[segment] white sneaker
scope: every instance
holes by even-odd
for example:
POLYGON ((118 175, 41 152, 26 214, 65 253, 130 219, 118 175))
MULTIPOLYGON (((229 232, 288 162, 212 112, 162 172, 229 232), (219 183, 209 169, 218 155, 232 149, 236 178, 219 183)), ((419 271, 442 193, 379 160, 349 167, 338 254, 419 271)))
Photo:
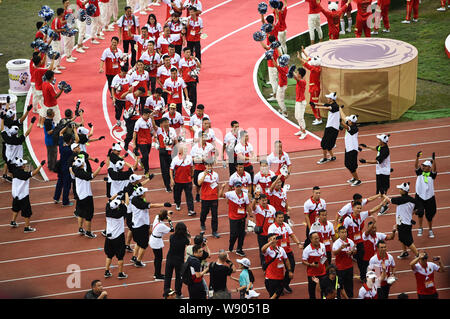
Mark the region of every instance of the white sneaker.
POLYGON ((100 44, 100 42, 95 39, 90 42, 93 44, 100 44))
POLYGON ((61 74, 62 72, 60 70, 56 69, 52 71, 56 74, 61 74))
POLYGON ((418 22, 418 19, 412 19, 413 22, 418 22))
POLYGON ((81 53, 85 53, 86 51, 81 48, 77 48, 76 51, 77 52, 81 53))
POLYGON ((345 35, 347 33, 343 30, 342 30, 338 33, 341 35, 345 35))
POLYGON ((346 32, 351 33, 351 28, 347 28, 346 31, 346 32))
POLYGON ((141 16, 142 15, 146 15, 146 12, 144 11, 140 11, 141 16))
POLYGON ((319 119, 315 119, 312 123, 312 125, 317 125, 322 124, 322 119, 318 120, 319 119))
POLYGON ((281 112, 282 116, 286 118, 288 118, 288 116, 287 112, 281 112))
POLYGON ((102 31, 98 34, 100 34, 100 36, 104 36, 105 35, 102 31))
POLYGON ((419 228, 418 231, 418 232, 417 236, 420 237, 423 235, 423 228, 419 228))
POLYGON ((408 20, 404 20, 402 21, 401 22, 401 23, 405 24, 409 24, 412 23, 408 20))
POLYGON ((435 236, 432 230, 429 230, 429 234, 428 237, 431 238, 435 238, 435 236))
POLYGON ((58 66, 57 68, 61 70, 65 70, 67 68, 63 66, 58 66))
POLYGON ((299 138, 301 140, 305 139, 307 135, 307 133, 302 133, 299 138))
POLYGON ((85 50, 89 49, 90 48, 84 45, 82 45, 82 49, 85 50))
POLYGON ((274 101, 277 99, 273 96, 272 96, 268 98, 267 101, 274 101))
POLYGON ((302 133, 302 131, 299 131, 293 134, 296 136, 300 136, 302 133))
POLYGON ((75 59, 71 58, 66 58, 66 61, 71 63, 75 63, 77 61, 75 59))
POLYGON ((445 7, 441 7, 435 10, 439 11, 446 11, 446 8, 445 7))
POLYGON ((97 37, 99 38, 98 39, 104 40, 105 38, 105 37, 101 35, 97 37))
POLYGON ((383 32, 388 33, 390 33, 390 29, 383 29, 383 32))
POLYGON ((347 180, 347 183, 353 184, 351 183, 355 182, 355 178, 354 178, 347 180))
POLYGON ((371 31, 371 35, 378 35, 378 31, 371 31))

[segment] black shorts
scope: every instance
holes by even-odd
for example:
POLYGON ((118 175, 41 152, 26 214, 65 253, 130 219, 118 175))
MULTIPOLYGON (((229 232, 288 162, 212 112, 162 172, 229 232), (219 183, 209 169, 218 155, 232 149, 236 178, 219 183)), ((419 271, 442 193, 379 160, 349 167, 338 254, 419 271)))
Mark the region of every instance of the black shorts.
POLYGON ((275 292, 277 295, 277 299, 278 299, 283 291, 284 287, 283 284, 283 280, 277 280, 269 279, 265 279, 265 285, 267 291, 268 291, 270 298, 275 292))
POLYGON ((401 224, 397 226, 399 237, 399 241, 408 247, 414 243, 412 233, 412 225, 401 224))
POLYGON ((87 196, 86 198, 82 199, 83 200, 78 199, 76 205, 76 215, 86 220, 87 221, 91 221, 93 217, 94 211, 94 206, 93 197, 91 196, 87 196))
POLYGON ((321 141, 321 149, 331 151, 335 145, 336 144, 336 140, 338 136, 339 130, 336 129, 332 127, 326 127, 324 131, 324 134, 321 141))
POLYGON ((18 213, 19 211, 21 212, 21 216, 25 218, 30 218, 32 215, 31 205, 29 200, 29 196, 27 196, 20 200, 17 198, 13 199, 12 206, 12 211, 18 213))
POLYGON ((376 194, 383 193, 387 193, 387 192, 390 187, 390 175, 377 174, 376 177, 376 194))
POLYGON ((354 173, 358 167, 357 156, 358 158, 358 151, 354 150, 353 150, 349 152, 345 152, 345 167, 352 173, 354 173))
POLYGON ((150 236, 149 229, 149 225, 143 225, 138 228, 133 228, 132 231, 133 239, 139 247, 145 249, 148 247, 149 237, 150 236))
POLYGON ((127 227, 128 227, 128 229, 132 231, 133 230, 132 225, 132 213, 127 213, 125 218, 127 227))
POLYGON ((194 181, 194 185, 198 187, 200 187, 202 186, 198 185, 198 177, 201 172, 204 172, 201 170, 194 170, 193 181, 194 181))
POLYGON ((125 254, 125 237, 123 232, 121 235, 114 239, 105 238, 104 251, 107 257, 111 259, 112 259, 115 255, 120 262, 121 259, 122 261, 125 254))
POLYGON ((417 212, 416 214, 421 218, 425 215, 426 219, 431 222, 436 213, 437 209, 436 206, 436 201, 435 196, 434 196, 427 200, 424 200, 421 198, 416 194, 415 198, 416 200, 416 206, 417 212))

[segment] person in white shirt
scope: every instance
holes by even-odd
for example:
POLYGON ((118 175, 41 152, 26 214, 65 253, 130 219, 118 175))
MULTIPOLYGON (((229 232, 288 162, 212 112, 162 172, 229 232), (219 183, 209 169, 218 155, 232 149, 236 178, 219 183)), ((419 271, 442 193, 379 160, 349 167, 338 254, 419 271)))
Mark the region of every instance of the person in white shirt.
POLYGON ((229 172, 229 176, 233 175, 236 171, 237 156, 234 150, 239 140, 239 122, 234 120, 231 123, 231 131, 227 132, 224 138, 222 152, 222 160, 224 163, 224 167, 226 167, 226 163, 225 154, 227 154, 228 160, 229 172))
POLYGON ((239 141, 235 147, 235 152, 237 156, 237 163, 243 163, 244 167, 244 170, 250 174, 252 181, 254 177, 254 173, 253 166, 251 162, 254 158, 254 150, 253 146, 249 142, 249 137, 248 132, 244 130, 240 132, 240 137, 239 141))
POLYGON ((254 191, 255 193, 258 186, 260 187, 262 193, 266 195, 270 192, 270 187, 272 184, 272 178, 276 177, 275 173, 271 170, 269 168, 268 162, 265 160, 261 160, 260 163, 260 172, 256 173, 253 179, 253 186, 255 190, 254 191))
POLYGON ((360 288, 358 295, 358 299, 377 299, 379 298, 378 293, 378 288, 380 288, 380 282, 384 279, 386 274, 385 271, 385 267, 383 267, 383 271, 379 279, 375 272, 371 271, 370 270, 367 274, 367 282, 362 284, 364 285, 360 288))
POLYGON ((419 166, 419 158, 422 153, 421 151, 417 153, 415 164, 416 173, 417 177, 415 186, 416 192, 415 196, 417 208, 417 212, 419 223, 418 236, 422 236, 423 232, 423 219, 424 213, 427 220, 429 229, 429 238, 434 238, 435 236, 432 229, 432 221, 437 211, 434 187, 434 182, 437 176, 435 152, 432 153, 432 160, 427 160, 419 166))
POLYGON ((306 238, 304 243, 305 247, 310 244, 309 234, 311 226, 318 218, 318 212, 321 210, 326 210, 326 204, 325 200, 321 198, 321 191, 319 186, 314 186, 312 190, 312 196, 307 200, 305 202, 303 206, 304 208, 304 216, 306 224, 306 238))
POLYGON ((241 183, 243 188, 242 188, 244 192, 249 193, 249 191, 252 192, 252 182, 250 174, 247 172, 245 172, 243 164, 239 163, 236 166, 236 172, 232 175, 230 176, 229 181, 229 188, 231 191, 234 187, 234 185, 237 181, 241 183))
POLYGON ((326 127, 321 142, 321 147, 323 151, 323 158, 316 164, 321 164, 332 161, 336 160, 332 150, 336 146, 336 141, 339 131, 340 119, 340 115, 339 106, 336 102, 337 96, 335 91, 325 96, 327 99, 327 104, 315 104, 313 103, 317 110, 318 109, 329 110, 326 127), (330 158, 326 157, 328 152, 330 154, 330 158))
POLYGON ((368 203, 378 198, 381 198, 381 194, 377 194, 373 196, 367 198, 363 198, 362 194, 356 193, 353 196, 353 200, 349 203, 348 203, 341 208, 336 215, 335 224, 337 225, 342 224, 343 221, 348 214, 350 216, 353 212, 353 203, 357 201, 360 202, 362 207, 363 207, 368 203))
POLYGON ((190 154, 192 157, 195 166, 194 169, 193 180, 196 187, 196 202, 200 202, 200 190, 201 186, 198 184, 198 180, 199 174, 205 170, 205 166, 206 160, 212 157, 215 153, 215 149, 212 144, 207 142, 206 135, 202 135, 201 138, 196 141, 192 146, 190 154))
MULTIPOLYGON (((383 240, 379 240, 376 245, 376 252, 371 258, 368 265, 367 270, 369 271, 373 271, 377 274, 381 274, 384 269, 385 275, 385 279, 380 281, 380 292, 378 298, 381 299, 388 299, 389 295, 390 287, 395 281, 395 261, 391 254, 387 253, 386 242, 383 240)), ((386 241, 390 239, 386 237, 386 241)))
POLYGON ((111 84, 111 93, 115 110, 115 117, 117 126, 121 126, 121 121, 122 113, 125 108, 125 104, 126 102, 124 98, 122 98, 122 94, 128 91, 131 84, 131 80, 130 75, 127 74, 128 70, 128 66, 122 66, 119 74, 114 77, 111 84))
POLYGON ((355 115, 346 116, 342 108, 340 108, 341 123, 345 130, 345 167, 348 169, 353 178, 347 181, 352 186, 357 186, 361 184, 357 171, 358 165, 357 156, 358 158, 358 150, 362 150, 359 146, 358 139, 358 132, 359 130, 356 123, 359 116, 355 115))
POLYGON ((163 249, 164 245, 163 236, 170 232, 174 232, 174 228, 171 219, 172 212, 164 209, 155 217, 152 228, 152 232, 150 238, 149 244, 153 251, 155 257, 154 262, 154 266, 155 270, 154 277, 157 280, 162 280, 166 277, 161 273, 162 262, 163 258, 163 249))
POLYGON ((191 7, 194 7, 196 10, 198 15, 200 15, 202 11, 202 4, 200 0, 185 0, 183 4, 183 8, 186 9, 188 15, 190 6, 191 7))
POLYGON ((118 260, 118 279, 124 279, 129 276, 123 272, 123 260, 125 253, 124 219, 127 214, 127 206, 129 203, 128 193, 125 193, 125 199, 121 199, 117 198, 117 193, 106 205, 106 235, 105 239, 104 250, 106 257, 106 267, 104 277, 106 278, 111 277, 110 267, 113 257, 116 256, 118 260))

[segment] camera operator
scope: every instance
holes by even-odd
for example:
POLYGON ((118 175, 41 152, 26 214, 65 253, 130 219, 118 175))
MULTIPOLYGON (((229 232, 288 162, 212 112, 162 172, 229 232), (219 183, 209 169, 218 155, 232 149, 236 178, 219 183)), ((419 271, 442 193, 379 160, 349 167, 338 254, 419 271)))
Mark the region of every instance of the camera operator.
MULTIPOLYGON (((186 260, 190 257, 196 257, 200 262, 201 268, 200 266, 201 271, 204 271, 208 266, 208 264, 207 259, 210 258, 211 253, 209 248, 207 244, 207 240, 202 234, 195 236, 194 241, 194 245, 191 245, 186 248, 186 260), (194 256, 194 246, 199 246, 202 250, 202 255, 198 256, 194 256)), ((208 292, 208 287, 205 280, 204 281, 204 277, 202 281, 204 288, 205 291, 208 292)))
POLYGON ((80 109, 81 100, 78 100, 74 113, 71 109, 66 109, 64 113, 64 118, 61 119, 55 128, 55 132, 57 133, 65 127, 67 127, 66 131, 65 129, 65 134, 70 134, 73 138, 74 136, 74 129, 84 125, 84 120, 83 116, 84 114, 84 110, 80 109), (76 122, 74 121, 78 118, 76 117, 80 117, 81 122, 76 122))
POLYGON ((155 218, 153 225, 149 243, 153 251, 155 257, 154 262, 155 272, 153 277, 157 280, 164 280, 164 276, 161 272, 162 261, 163 257, 163 252, 164 242, 162 238, 166 234, 170 232, 174 232, 174 228, 171 219, 172 211, 168 211, 164 208, 155 218))
POLYGON ((227 252, 222 248, 219 252, 218 258, 216 262, 212 262, 209 266, 210 280, 209 290, 210 288, 209 294, 210 298, 215 299, 231 299, 231 294, 227 287, 227 277, 236 271, 236 269, 234 265, 229 258, 227 252))

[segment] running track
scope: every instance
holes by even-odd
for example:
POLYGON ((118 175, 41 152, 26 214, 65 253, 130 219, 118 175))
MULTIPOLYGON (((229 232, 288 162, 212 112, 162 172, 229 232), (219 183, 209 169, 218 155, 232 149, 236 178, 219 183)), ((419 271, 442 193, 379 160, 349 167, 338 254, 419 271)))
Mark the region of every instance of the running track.
MULTIPOLYGON (((256 154, 263 155, 270 153, 274 141, 278 139, 283 140, 285 150, 290 152, 320 148, 318 138, 311 135, 301 142, 293 134, 299 129, 266 106, 254 89, 253 76, 255 65, 264 52, 260 44, 253 41, 252 34, 260 28, 260 18, 254 1, 222 0, 204 0, 205 10, 201 17, 204 21, 204 32, 209 36, 202 41, 202 58, 203 62, 198 89, 198 102, 205 105, 205 112, 212 116, 212 125, 219 141, 222 141, 232 120, 239 120, 241 128, 247 129, 256 154)), ((93 142, 89 148, 89 154, 94 157, 103 158, 111 144, 116 141, 109 131, 115 123, 113 105, 107 94, 104 74, 98 74, 99 59, 104 49, 109 46, 110 38, 118 32, 106 32, 105 38, 100 45, 86 44, 91 48, 81 55, 74 50, 74 56, 79 57, 78 63, 68 63, 63 60, 62 64, 69 69, 56 77, 58 81, 63 80, 72 85, 72 92, 61 96, 58 102, 62 114, 66 108, 74 108, 77 100, 81 98, 81 106, 85 111, 85 123, 94 123, 94 137, 106 136, 106 140, 101 143, 93 142)), ((287 20, 288 38, 307 30, 307 17, 308 7, 304 0, 290 0, 287 20)), ((43 131, 35 128, 30 136, 30 143, 36 155, 36 163, 47 157, 45 148, 41 148, 43 137, 43 131)), ((153 150, 150 155, 150 167, 155 168, 160 167, 157 151, 153 150)), ((156 17, 165 17, 165 6, 154 7, 156 17)), ((56 179, 56 175, 44 168, 50 180, 56 179)), ((146 23, 146 17, 139 15, 141 27, 146 23)))
MULTIPOLYGON (((92 280, 98 278, 102 280, 110 298, 161 298, 163 282, 153 280, 153 254, 149 248, 144 256, 145 268, 140 269, 130 266, 131 253, 127 253, 125 259, 125 271, 130 277, 123 281, 116 279, 118 269, 112 268, 113 278, 103 279, 105 256, 102 250, 104 239, 99 232, 105 228, 104 210, 106 201, 103 176, 99 176, 92 184, 95 197, 95 215, 92 228, 98 236, 95 240, 77 236, 77 223, 72 214, 74 208, 63 208, 53 203, 51 198, 54 182, 44 183, 32 179, 30 194, 33 209, 32 226, 37 228, 37 233, 23 234, 23 222, 18 229, 10 229, 10 183, 0 182, 0 274, 0 291, 4 294, 40 298, 82 298, 92 280), (66 284, 70 274, 66 272, 68 265, 80 265, 80 287, 68 288, 66 284)), ((410 180, 413 193, 415 183, 414 160, 416 152, 422 149, 425 159, 435 150, 437 158, 438 177, 435 184, 438 212, 434 220, 435 239, 428 239, 426 228, 423 237, 417 237, 417 226, 413 230, 416 247, 427 250, 430 256, 440 255, 448 268, 450 257, 450 195, 450 147, 450 119, 430 120, 365 127, 360 131, 360 143, 376 144, 375 134, 383 132, 391 134, 390 143, 392 168, 390 196, 398 193, 394 185, 410 180)), ((299 239, 304 241, 303 203, 310 196, 312 187, 318 184, 322 189, 322 197, 327 201, 330 220, 334 220, 337 210, 350 200, 355 191, 369 197, 375 190, 375 167, 371 165, 360 166, 358 171, 364 183, 353 189, 345 183, 350 176, 344 167, 343 158, 344 141, 341 134, 336 147, 337 161, 320 166, 314 163, 320 158, 320 150, 314 150, 290 153, 293 164, 293 175, 287 180, 291 187, 288 196, 289 205, 293 208, 292 215, 295 225, 293 229, 299 239)), ((410 298, 416 298, 414 277, 409 267, 410 258, 406 260, 397 260, 401 246, 397 239, 388 243, 388 250, 395 258, 399 280, 391 287, 391 299, 403 292, 410 294, 410 298)), ((229 230, 224 199, 219 202, 219 232, 223 238, 217 239, 210 237, 209 218, 206 224, 209 246, 213 256, 210 261, 214 261, 219 249, 228 247, 229 230)), ((250 232, 245 239, 244 250, 251 261, 256 279, 256 287, 263 299, 269 297, 264 286, 263 274, 259 265, 256 235, 250 232)), ((281 298, 308 298, 306 270, 301 263, 301 251, 294 247, 296 267, 292 285, 294 293, 281 298)), ((163 202, 171 199, 171 195, 164 192, 161 178, 158 174, 150 186, 151 190, 147 197, 152 202, 163 202)), ((198 217, 188 217, 186 207, 183 202, 182 211, 173 213, 175 222, 184 220, 193 236, 200 232, 198 217)), ((449 271, 436 274, 436 284, 441 298, 450 298, 449 271)), ((394 210, 392 207, 386 216, 377 217, 379 232, 390 232, 395 222, 394 210)), ((359 156, 368 159, 376 157, 373 151, 365 151, 359 156)), ((227 172, 222 168, 217 168, 222 181, 228 177, 227 172)), ((238 285, 235 281, 228 280, 228 289, 234 289, 238 285)), ((361 285, 355 280, 355 296, 361 285)), ((229 257, 234 261, 239 257, 232 252, 229 257)), ((158 210, 151 210, 151 221, 158 210)), ((188 296, 187 289, 183 285, 183 295, 188 296)), ((200 205, 195 203, 197 213, 200 205)), ((167 245, 164 250, 164 257, 167 252, 167 245)), ((233 298, 239 297, 233 292, 233 298)))

